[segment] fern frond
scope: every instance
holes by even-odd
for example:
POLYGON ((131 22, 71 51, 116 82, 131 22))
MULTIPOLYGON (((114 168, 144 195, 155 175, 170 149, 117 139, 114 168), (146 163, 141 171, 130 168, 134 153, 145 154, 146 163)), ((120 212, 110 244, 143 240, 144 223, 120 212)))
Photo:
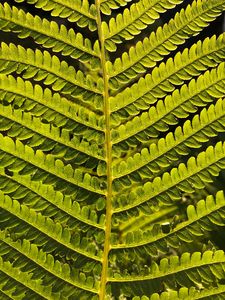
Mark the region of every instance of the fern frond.
POLYGON ((86 290, 91 293, 97 293, 94 283, 90 281, 90 278, 84 282, 79 282, 79 273, 73 274, 69 265, 67 264, 63 264, 59 261, 54 259, 54 258, 51 254, 47 254, 39 250, 35 244, 31 244, 28 240, 19 241, 15 242, 5 235, 4 232, 0 232, 0 240, 3 242, 1 246, 5 248, 7 247, 10 248, 6 250, 10 253, 5 256, 3 254, 3 260, 10 262, 14 256, 13 267, 21 271, 21 276, 26 273, 26 268, 28 272, 28 270, 32 269, 32 277, 38 279, 40 276, 44 285, 45 285, 51 277, 52 289, 55 293, 58 289, 61 297, 65 296, 66 292, 70 289, 70 292, 75 293, 77 288, 79 289, 86 290), (66 285, 62 291, 59 290, 62 285, 66 285))
POLYGON ((123 53, 122 58, 117 58, 113 64, 108 61, 107 64, 107 71, 110 77, 110 81, 113 86, 122 87, 133 79, 137 78, 137 74, 144 73, 147 69, 155 66, 157 62, 162 60, 167 55, 178 47, 178 44, 182 44, 190 37, 197 34, 212 21, 221 14, 225 7, 225 3, 224 0, 210 0, 206 2, 202 0, 194 1, 191 6, 189 4, 185 11, 182 8, 181 12, 176 14, 175 18, 170 20, 168 24, 158 28, 156 32, 152 32, 149 38, 145 38, 142 42, 138 42, 135 47, 131 47, 128 53, 123 53))
POLYGON ((112 9, 117 9, 127 5, 127 3, 131 2, 133 0, 100 0, 100 6, 101 12, 107 15, 110 15, 112 13, 112 9))
POLYGON ((131 40, 149 25, 153 23, 160 18, 160 13, 164 12, 168 9, 171 9, 182 2, 182 0, 165 0, 161 1, 159 0, 155 0, 150 2, 145 0, 141 0, 138 2, 133 4, 129 9, 125 9, 122 14, 118 14, 116 18, 111 18, 108 25, 105 21, 102 24, 102 29, 104 34, 105 40, 105 46, 108 51, 116 51, 116 43, 122 43, 123 39, 127 40, 131 40))
POLYGON ((214 106, 213 103, 207 110, 204 108, 199 115, 195 115, 192 121, 188 120, 184 123, 183 128, 179 126, 174 130, 174 134, 171 132, 167 134, 165 138, 161 138, 156 144, 152 143, 149 148, 144 148, 141 153, 137 153, 133 156, 115 165, 113 169, 113 174, 115 179, 119 178, 118 182, 122 183, 128 181, 135 177, 143 179, 147 178, 149 179, 159 174, 180 158, 180 156, 188 155, 193 148, 199 148, 212 137, 220 132, 224 132, 225 126, 225 100, 219 99, 214 106))
POLYGON ((84 147, 79 141, 79 138, 73 138, 72 142, 68 134, 61 132, 57 128, 51 127, 47 124, 43 123, 36 118, 32 118, 32 115, 28 113, 24 114, 19 110, 14 110, 9 106, 2 106, 0 103, 0 132, 6 132, 9 137, 16 138, 26 144, 30 147, 35 149, 38 145, 38 149, 47 152, 52 150, 52 154, 55 158, 63 156, 67 163, 71 163, 79 165, 86 161, 88 167, 88 161, 92 160, 92 165, 95 158, 95 164, 97 165, 100 158, 103 162, 103 157, 96 155, 95 148, 95 142, 93 146, 89 141, 89 148, 84 147))
POLYGON ((225 199, 223 191, 219 191, 214 199, 212 195, 208 196, 205 200, 200 200, 195 207, 192 205, 188 206, 187 211, 188 220, 179 224, 167 234, 163 233, 160 227, 155 226, 152 230, 144 231, 139 230, 135 232, 129 232, 126 236, 125 242, 120 244, 112 244, 112 250, 114 254, 118 251, 117 257, 120 258, 127 253, 130 254, 137 251, 141 254, 143 250, 152 256, 157 256, 158 252, 166 253, 170 247, 170 249, 178 249, 183 244, 189 243, 193 242, 196 238, 203 237, 206 233, 208 231, 216 230, 217 226, 225 226, 225 199))
POLYGON ((89 107, 96 107, 98 108, 102 106, 102 95, 100 89, 95 84, 90 76, 85 76, 80 70, 76 73, 74 67, 70 66, 64 61, 60 62, 57 56, 52 56, 46 51, 42 52, 39 50, 34 51, 30 49, 27 50, 20 46, 16 46, 12 44, 8 46, 4 43, 2 43, 0 51, 0 69, 2 74, 9 74, 13 72, 22 73, 23 78, 28 79, 32 78, 36 81, 44 80, 43 81, 45 85, 50 85, 54 91, 59 91, 65 95, 69 95, 75 99, 79 98, 79 104, 83 104, 84 107, 85 103, 93 101, 89 107))
POLYGON ((150 105, 154 104, 158 99, 163 98, 174 90, 176 86, 180 86, 189 80, 200 75, 201 72, 213 67, 214 68, 220 63, 224 61, 225 55, 225 34, 221 34, 217 39, 215 35, 211 38, 207 38, 202 42, 200 41, 192 46, 190 49, 185 49, 182 53, 178 52, 175 56, 174 59, 170 58, 164 63, 162 63, 157 67, 153 69, 152 74, 148 74, 130 87, 110 99, 112 122, 113 126, 118 126, 124 119, 131 118, 138 114, 142 111, 148 109, 150 105))
POLYGON ((217 98, 224 97, 225 65, 223 61, 217 68, 207 71, 196 80, 193 79, 188 85, 183 85, 180 90, 175 90, 172 94, 167 96, 164 101, 160 100, 157 102, 156 107, 152 106, 147 112, 145 112, 117 128, 112 130, 112 137, 115 155, 130 147, 134 147, 141 142, 139 141, 145 142, 149 140, 149 137, 157 137, 160 132, 165 132, 169 129, 169 125, 173 125, 177 124, 179 118, 186 118, 192 112, 196 112, 196 107, 206 106, 210 102, 217 98))
POLYGON ((89 0, 77 0, 75 1, 65 0, 15 0, 16 2, 21 3, 26 1, 29 4, 35 4, 35 7, 43 9, 45 11, 51 11, 51 16, 65 18, 69 21, 76 24, 81 27, 87 27, 92 31, 96 30, 97 26, 96 21, 96 12, 95 5, 89 5, 89 0))
MULTIPOLYGON (((65 196, 60 192, 54 191, 53 187, 40 184, 31 180, 30 176, 26 176, 14 175, 12 179, 1 170, 0 173, 0 185, 3 193, 10 196, 12 199, 16 199, 38 212, 42 211, 42 214, 46 216, 53 217, 54 215, 54 219, 59 219, 63 216, 68 226, 73 228, 77 222, 75 221, 80 221, 79 226, 82 227, 92 226, 95 229, 103 229, 104 219, 104 215, 101 215, 98 217, 95 211, 91 211, 87 206, 82 206, 76 201, 72 201, 69 196, 65 196)), ((92 228, 88 229, 92 231, 92 228)))
POLYGON ((93 198, 93 194, 98 195, 104 195, 104 184, 96 177, 84 172, 78 168, 75 170, 69 165, 64 166, 64 163, 60 160, 56 160, 51 156, 45 156, 41 150, 35 152, 29 147, 23 145, 19 140, 15 143, 11 138, 0 135, 1 165, 8 168, 9 170, 18 172, 22 175, 32 174, 33 180, 38 180, 46 182, 46 184, 51 184, 55 186, 56 189, 58 184, 60 190, 62 187, 66 194, 73 194, 76 192, 73 188, 73 184, 82 190, 89 191, 93 198), (63 187, 57 182, 59 178, 64 180, 65 187, 63 187))
MULTIPOLYGON (((84 238, 83 242, 78 239, 80 239, 79 235, 72 235, 70 231, 58 223, 54 223, 49 217, 45 217, 24 205, 20 205, 20 204, 17 200, 13 200, 7 194, 6 196, 2 193, 0 194, 1 200, 0 206, 3 210, 7 212, 6 216, 13 222, 11 223, 0 224, 2 228, 11 228, 15 227, 15 233, 18 232, 19 233, 21 229, 25 232, 24 225, 25 222, 26 226, 26 231, 33 230, 32 239, 36 238, 36 243, 47 244, 52 244, 52 250, 48 250, 49 252, 55 250, 57 247, 59 252, 63 249, 69 253, 72 258, 77 256, 78 260, 81 257, 88 261, 94 261, 97 263, 101 261, 101 257, 99 256, 99 252, 93 244, 87 247, 87 240, 86 243, 84 238)), ((2 213, 4 217, 4 212, 2 212, 2 213)))
POLYGON ((114 185, 114 214, 119 214, 120 217, 128 217, 124 214, 130 214, 135 213, 135 210, 143 209, 146 212, 150 211, 161 204, 170 205, 181 198, 181 191, 184 192, 193 193, 196 189, 200 189, 204 188, 207 182, 212 182, 211 176, 218 176, 220 170, 225 168, 225 143, 218 142, 215 146, 216 147, 210 146, 204 151, 198 154, 197 158, 193 157, 189 158, 187 165, 181 163, 177 168, 173 168, 170 173, 164 173, 162 177, 155 177, 152 182, 146 182, 143 186, 133 185, 132 189, 128 188, 123 190, 123 193, 119 194, 119 189, 114 185))
POLYGON ((36 211, 36 212, 40 212, 45 216, 52 217, 56 220, 64 219, 67 226, 72 229, 77 225, 81 228, 89 228, 89 231, 95 231, 96 235, 96 229, 104 230, 104 214, 97 215, 95 211, 84 205, 81 206, 78 201, 73 201, 70 197, 63 195, 60 191, 55 191, 53 187, 44 185, 39 182, 32 181, 30 176, 22 176, 18 174, 14 174, 12 178, 5 174, 4 170, 0 169, 0 181, 1 191, 6 195, 10 195, 11 199, 17 200, 36 211))
POLYGON ((51 292, 48 287, 41 285, 41 280, 32 280, 32 274, 29 274, 25 273, 21 277, 21 272, 17 269, 12 266, 13 265, 8 262, 4 262, 0 256, 0 266, 2 286, 1 290, 8 290, 15 289, 15 294, 20 294, 22 289, 22 292, 24 292, 24 288, 26 288, 27 296, 32 298, 35 299, 51 299, 51 292))
POLYGON ((127 276, 116 273, 113 278, 110 278, 115 294, 123 294, 123 291, 127 296, 133 294, 140 295, 152 293, 163 288, 162 283, 162 278, 165 285, 169 288, 173 286, 184 286, 189 287, 200 284, 207 287, 211 283, 216 284, 224 275, 225 256, 223 250, 213 252, 211 251, 206 251, 202 254, 199 252, 194 252, 193 254, 185 253, 179 258, 178 256, 173 256, 169 259, 165 258, 160 261, 159 265, 155 263, 152 263, 152 267, 147 269, 147 275, 131 276, 127 276))
POLYGON ((150 297, 144 296, 141 298, 137 296, 133 297, 132 300, 170 300, 168 299, 179 300, 183 299, 188 300, 194 300, 192 299, 199 300, 197 299, 212 300, 216 299, 218 300, 222 300, 224 299, 225 291, 225 286, 223 285, 219 285, 219 287, 215 287, 208 289, 201 290, 197 288, 191 287, 190 289, 183 287, 178 290, 179 291, 169 290, 171 291, 161 293, 160 295, 155 293, 150 297))
MULTIPOLYGON (((10 291, 2 291, 0 286, 0 296, 2 300, 9 300, 14 299, 9 296, 11 295, 10 291)), ((4 287, 4 284, 3 285, 4 287)))
POLYGON ((81 33, 76 34, 72 28, 68 30, 64 25, 58 26, 57 22, 51 21, 51 22, 46 19, 42 19, 37 16, 34 17, 29 13, 26 14, 21 8, 20 10, 15 7, 11 7, 5 2, 4 5, 0 4, 0 29, 7 32, 9 31, 16 32, 20 38, 32 37, 35 41, 37 43, 42 45, 46 48, 51 48, 55 52, 60 52, 62 55, 69 56, 85 63, 90 62, 92 66, 99 66, 100 63, 99 58, 99 47, 97 42, 93 48, 89 39, 84 39, 81 33))
POLYGON ((101 132, 103 132, 103 125, 104 119, 101 115, 84 108, 74 102, 73 104, 65 98, 61 97, 59 93, 52 93, 50 89, 42 89, 42 87, 38 85, 34 85, 29 81, 25 81, 19 77, 15 78, 12 76, 0 75, 0 94, 1 100, 10 105, 15 109, 22 109, 28 112, 28 111, 34 116, 41 119, 43 122, 52 124, 57 127, 66 129, 76 134, 74 129, 79 128, 79 132, 82 132, 82 128, 89 129, 91 133, 100 145, 102 141, 101 132))
POLYGON ((137 217, 132 218, 126 222, 120 224, 119 229, 119 231, 121 236, 121 240, 122 242, 129 232, 132 232, 140 230, 143 231, 148 230, 156 223, 164 220, 165 219, 169 219, 169 216, 172 215, 174 216, 179 211, 178 207, 174 206, 170 206, 172 207, 164 207, 160 208, 160 211, 153 212, 151 215, 141 214, 137 217))
POLYGON ((184 0, 55 0, 4 0, 0 6, 0 29, 3 33, 0 48, 0 299, 31 300, 102 300, 111 299, 156 300, 203 299, 224 298, 225 256, 222 243, 225 220, 225 196, 222 183, 225 166, 225 145, 223 134, 225 130, 225 33, 197 42, 188 49, 179 46, 203 30, 225 11, 225 0, 190 0, 189 4, 184 0))

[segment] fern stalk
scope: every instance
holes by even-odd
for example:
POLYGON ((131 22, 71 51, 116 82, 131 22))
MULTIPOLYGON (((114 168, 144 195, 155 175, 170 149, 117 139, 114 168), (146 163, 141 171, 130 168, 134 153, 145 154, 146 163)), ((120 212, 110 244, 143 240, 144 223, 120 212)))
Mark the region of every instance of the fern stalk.
POLYGON ((106 153, 107 184, 106 205, 106 213, 105 234, 105 238, 103 254, 101 279, 99 295, 100 300, 105 300, 106 290, 108 267, 108 262, 110 247, 111 230, 112 208, 112 147, 111 137, 110 118, 110 114, 109 91, 109 87, 108 76, 106 68, 106 64, 105 43, 104 35, 101 24, 102 24, 101 19, 100 0, 95 0, 97 13, 97 22, 98 34, 101 47, 101 61, 102 73, 104 85, 104 105, 105 127, 106 153))

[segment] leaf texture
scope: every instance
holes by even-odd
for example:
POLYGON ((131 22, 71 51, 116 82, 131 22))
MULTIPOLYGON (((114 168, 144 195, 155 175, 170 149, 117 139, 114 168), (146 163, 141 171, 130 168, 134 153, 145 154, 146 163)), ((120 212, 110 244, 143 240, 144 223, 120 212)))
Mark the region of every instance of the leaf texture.
POLYGON ((189 38, 194 35, 196 35, 205 27, 218 16, 220 15, 222 10, 224 10, 224 2, 220 0, 214 1, 193 1, 193 4, 188 6, 185 10, 181 10, 181 12, 176 14, 175 18, 170 20, 170 22, 162 27, 159 27, 156 32, 152 32, 149 38, 145 38, 142 43, 140 40, 135 46, 130 48, 129 53, 124 52, 121 58, 116 59, 114 63, 108 62, 107 64, 107 68, 112 84, 117 86, 122 84, 122 87, 126 83, 136 78, 138 73, 144 73, 147 68, 151 68, 155 66, 157 62, 161 60, 172 51, 176 49, 178 45, 177 43, 182 44, 189 38))
POLYGON ((225 262, 224 249, 225 204, 224 190, 225 146, 224 137, 225 115, 225 33, 207 36, 207 31, 200 33, 222 14, 225 8, 225 0, 134 0, 49 0, 4 0, 0 5, 0 28, 1 34, 0 57, 0 299, 31 300, 117 300, 224 299, 225 262), (191 39, 199 34, 199 38, 191 39))
POLYGON ((132 1, 130 0, 101 0, 100 2, 100 6, 101 12, 107 15, 110 15, 112 13, 112 9, 117 9, 119 8, 128 5, 126 4, 132 1))
POLYGON ((132 177, 137 171, 141 178, 151 178, 156 175, 161 171, 171 166, 171 163, 178 160, 179 156, 188 154, 191 148, 198 148, 216 134, 215 131, 219 133, 224 131, 224 100, 219 99, 215 105, 211 105, 208 110, 204 108, 199 115, 195 115, 192 121, 189 120, 184 123, 183 128, 177 127, 174 132, 174 136, 170 133, 167 134, 165 138, 160 138, 157 144, 152 143, 149 148, 144 148, 140 154, 136 154, 124 161, 114 167, 114 178, 124 178, 130 177, 132 181, 132 177))
POLYGON ((202 71, 203 71, 210 67, 216 67, 216 65, 224 60, 225 50, 224 45, 225 35, 221 34, 217 40, 215 35, 211 38, 206 38, 203 42, 199 42, 191 47, 190 50, 186 49, 181 53, 177 53, 174 59, 170 58, 164 63, 160 63, 159 67, 154 68, 153 72, 145 77, 140 79, 137 84, 135 84, 110 99, 113 120, 116 125, 125 118, 131 117, 137 115, 140 111, 145 110, 151 105, 155 103, 158 99, 163 98, 169 93, 170 93, 178 86, 182 85, 192 78, 200 75, 202 71))
POLYGON ((178 291, 163 292, 161 295, 154 293, 150 298, 146 296, 140 297, 133 297, 133 300, 142 300, 140 299, 147 300, 161 300, 159 299, 166 300, 171 299, 171 298, 176 300, 181 299, 185 299, 190 300, 194 298, 192 297, 196 297, 193 299, 206 299, 210 300, 217 299, 223 299, 224 295, 224 286, 222 285, 221 287, 217 288, 213 288, 209 290, 203 291, 199 291, 198 289, 192 288, 188 289, 186 288, 182 288, 177 292, 178 291))
POLYGON ((151 137, 157 137, 159 133, 168 131, 170 125, 175 125, 177 122, 177 118, 184 118, 189 115, 190 111, 195 112, 196 110, 196 106, 205 106, 209 102, 218 97, 219 98, 224 96, 223 92, 224 78, 225 72, 224 63, 221 63, 219 66, 211 71, 207 71, 196 80, 192 80, 188 85, 183 85, 181 89, 176 89, 172 94, 167 96, 164 101, 160 100, 157 102, 156 106, 151 106, 149 110, 137 116, 130 121, 128 121, 112 131, 112 140, 114 145, 115 153, 127 148, 127 145, 137 146, 139 141, 146 142, 151 137), (220 89, 221 85, 223 89, 220 89))
POLYGON ((65 61, 61 62, 59 60, 56 56, 51 57, 48 51, 42 52, 38 50, 34 51, 30 49, 27 50, 20 46, 18 47, 12 44, 9 46, 2 44, 0 55, 1 69, 3 74, 10 74, 16 71, 19 73, 23 72, 23 78, 28 79, 33 78, 37 81, 44 80, 44 85, 52 85, 54 91, 60 90, 63 94, 70 95, 75 98, 83 98, 84 102, 95 98, 96 107, 102 106, 102 97, 101 92, 90 77, 85 78, 84 74, 79 70, 77 73, 73 67, 68 65, 65 61))
POLYGON ((224 226, 224 210, 225 200, 222 191, 217 193, 215 200, 212 196, 208 196, 205 200, 200 200, 195 207, 192 205, 188 206, 187 211, 188 220, 179 225, 167 234, 163 234, 162 229, 160 228, 153 228, 152 231, 143 232, 140 230, 136 232, 130 232, 126 237, 126 244, 117 244, 111 247, 116 251, 122 249, 126 252, 127 251, 131 252, 139 249, 140 254, 144 247, 152 257, 153 256, 157 255, 156 248, 165 253, 166 253, 168 247, 177 248, 183 243, 192 243, 196 237, 204 236, 205 231, 212 230, 216 228, 216 226, 224 226))
POLYGON ((114 207, 114 213, 116 214, 120 213, 121 217, 126 214, 124 212, 131 210, 131 211, 139 208, 146 203, 144 207, 147 211, 153 206, 157 206, 161 203, 166 205, 170 205, 172 201, 177 201, 180 197, 180 191, 189 193, 193 193, 195 189, 200 189, 204 187, 207 182, 212 182, 211 176, 218 176, 220 168, 224 169, 224 153, 225 143, 218 142, 215 147, 209 146, 205 151, 198 154, 197 158, 193 157, 189 158, 186 166, 183 162, 177 168, 173 168, 169 173, 164 173, 162 177, 155 177, 153 181, 148 181, 142 186, 137 185, 132 188, 132 192, 129 188, 124 189, 124 192, 121 196, 116 193, 114 207), (135 202, 133 198, 137 199, 135 202), (200 180, 200 186, 198 185, 200 180))
POLYGON ((54 52, 59 52, 63 55, 78 59, 82 62, 91 62, 92 66, 99 65, 99 47, 97 43, 93 48, 89 39, 84 39, 82 33, 75 34, 73 29, 66 30, 68 29, 63 25, 59 27, 56 22, 50 22, 46 19, 42 19, 37 16, 34 17, 30 14, 25 14, 23 10, 19 10, 15 7, 11 7, 6 3, 0 6, 0 26, 2 30, 16 32, 20 38, 25 38, 29 36, 33 38, 37 43, 42 45, 47 48, 52 48, 54 52))
POLYGON ((88 26, 91 31, 97 30, 96 29, 95 6, 93 5, 89 5, 89 1, 87 0, 76 0, 76 2, 68 0, 63 1, 61 0, 25 0, 15 0, 15 1, 20 3, 25 1, 29 4, 34 4, 37 8, 41 8, 45 11, 51 11, 51 15, 54 16, 58 16, 62 18, 66 18, 69 21, 76 24, 81 27, 85 27, 88 26))
POLYGON ((202 256, 200 252, 194 252, 191 256, 189 252, 183 254, 180 259, 176 256, 171 257, 169 262, 167 259, 162 259, 159 265, 153 264, 151 274, 143 276, 124 277, 122 278, 118 275, 119 277, 111 279, 114 283, 115 289, 120 289, 124 285, 126 285, 125 290, 127 291, 127 295, 134 287, 136 289, 136 293, 140 293, 144 291, 153 291, 160 286, 160 280, 163 278, 168 285, 172 284, 177 281, 179 285, 191 285, 191 282, 197 282, 206 271, 208 278, 204 277, 204 282, 199 282, 207 285, 207 282, 211 282, 215 281, 223 276, 224 260, 224 255, 223 251, 217 251, 213 253, 207 250, 202 256), (192 275, 188 276, 188 270, 192 270, 192 275), (133 288, 130 284, 131 280, 133 284, 133 288), (215 272, 218 270, 222 270, 217 273, 215 272))
POLYGON ((108 24, 102 23, 103 30, 106 42, 105 43, 106 50, 113 51, 117 50, 115 44, 122 42, 122 39, 129 40, 133 39, 135 35, 140 34, 148 25, 153 23, 160 17, 160 13, 164 12, 170 8, 174 8, 176 4, 180 4, 182 0, 170 1, 171 0, 157 1, 159 0, 149 2, 149 1, 142 0, 137 3, 132 5, 131 5, 130 9, 125 9, 122 14, 118 14, 116 18, 111 18, 108 24))

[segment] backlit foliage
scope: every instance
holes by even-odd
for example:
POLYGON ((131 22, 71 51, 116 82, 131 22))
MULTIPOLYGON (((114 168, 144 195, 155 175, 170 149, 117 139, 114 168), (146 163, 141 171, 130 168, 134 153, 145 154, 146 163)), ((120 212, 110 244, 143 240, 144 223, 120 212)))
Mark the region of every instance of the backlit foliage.
POLYGON ((161 0, 3 0, 0 4, 0 29, 2 34, 0 52, 0 299, 109 300, 225 299, 225 254, 213 240, 213 233, 218 231, 220 226, 225 226, 225 197, 222 191, 212 184, 225 166, 225 144, 223 140, 225 121, 225 34, 210 37, 186 47, 180 48, 190 38, 197 35, 224 12, 225 0, 192 0, 161 0), (167 23, 162 17, 170 11, 172 16, 167 23))

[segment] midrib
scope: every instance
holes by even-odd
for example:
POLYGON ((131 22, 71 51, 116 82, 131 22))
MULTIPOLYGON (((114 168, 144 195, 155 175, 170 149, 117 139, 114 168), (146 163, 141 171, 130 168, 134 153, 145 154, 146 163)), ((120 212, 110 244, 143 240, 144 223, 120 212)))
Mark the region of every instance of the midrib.
POLYGON ((112 147, 110 129, 110 114, 109 95, 109 91, 108 76, 106 68, 105 46, 105 40, 102 29, 101 22, 100 0, 95 0, 96 7, 97 13, 97 20, 98 34, 100 43, 101 51, 101 57, 102 73, 104 84, 104 95, 103 93, 104 101, 104 105, 105 127, 106 153, 107 173, 107 183, 106 206, 106 214, 105 233, 104 252, 103 250, 102 267, 101 280, 100 284, 99 297, 100 300, 105 300, 106 296, 106 290, 108 267, 108 260, 110 248, 111 225, 112 211, 112 147))

